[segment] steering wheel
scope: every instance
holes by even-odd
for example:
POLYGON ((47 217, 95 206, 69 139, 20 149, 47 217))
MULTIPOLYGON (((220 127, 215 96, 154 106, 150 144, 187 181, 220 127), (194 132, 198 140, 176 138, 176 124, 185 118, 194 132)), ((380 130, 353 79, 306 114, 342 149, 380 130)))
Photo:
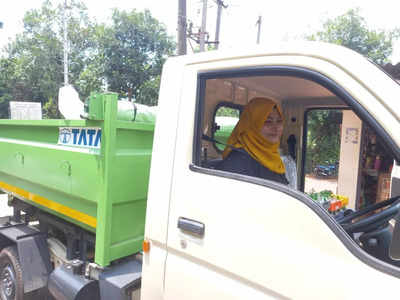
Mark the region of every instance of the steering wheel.
POLYGON ((337 220, 342 226, 347 233, 352 234, 358 232, 369 232, 379 227, 387 222, 395 216, 400 210, 400 195, 399 195, 378 203, 365 208, 348 215, 337 220), (382 208, 382 210, 370 216, 365 217, 365 215, 382 208), (357 218, 362 218, 353 222, 351 221, 357 218))

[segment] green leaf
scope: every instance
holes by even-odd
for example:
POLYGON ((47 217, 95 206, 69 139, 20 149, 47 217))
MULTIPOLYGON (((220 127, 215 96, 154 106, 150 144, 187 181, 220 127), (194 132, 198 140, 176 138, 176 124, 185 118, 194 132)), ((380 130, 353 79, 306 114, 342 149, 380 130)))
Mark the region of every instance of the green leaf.
POLYGON ((392 53, 393 47, 392 45, 394 40, 399 37, 399 29, 397 28, 390 31, 378 30, 369 29, 365 20, 360 14, 359 9, 351 9, 344 14, 332 19, 328 19, 323 25, 323 30, 310 35, 306 36, 307 39, 317 41, 323 41, 344 46, 354 50, 367 57, 379 64, 387 63, 389 57, 392 53))

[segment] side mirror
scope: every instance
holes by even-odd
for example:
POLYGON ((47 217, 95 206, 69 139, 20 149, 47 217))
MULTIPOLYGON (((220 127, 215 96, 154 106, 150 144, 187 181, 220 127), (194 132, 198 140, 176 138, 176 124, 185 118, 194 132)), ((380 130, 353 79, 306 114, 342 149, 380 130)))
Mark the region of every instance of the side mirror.
POLYGON ((392 238, 389 250, 389 255, 391 259, 396 260, 400 260, 400 212, 394 217, 395 222, 392 238))

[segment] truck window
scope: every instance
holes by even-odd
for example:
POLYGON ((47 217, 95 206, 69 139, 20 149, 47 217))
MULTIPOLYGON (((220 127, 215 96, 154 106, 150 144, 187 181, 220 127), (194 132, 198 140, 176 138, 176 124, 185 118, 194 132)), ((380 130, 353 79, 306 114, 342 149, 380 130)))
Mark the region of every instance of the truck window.
POLYGON ((311 198, 327 208, 329 212, 336 216, 344 213, 346 209, 359 210, 381 202, 390 198, 391 182, 391 174, 395 158, 387 151, 387 147, 370 126, 360 120, 352 110, 324 109, 313 109, 306 112, 306 117, 304 159, 303 189, 311 198))
MULTIPOLYGON (((340 109, 313 109, 306 112, 305 117, 306 130, 304 135, 306 139, 305 143, 304 168, 304 185, 303 189, 307 194, 318 193, 326 190, 330 190, 336 194, 337 191, 340 155, 341 139, 341 132, 343 116, 343 111, 340 109)), ((357 128, 354 132, 357 136, 359 128, 357 128)), ((343 155, 352 154, 348 152, 343 155)))
MULTIPOLYGON (((224 159, 220 153, 224 146, 216 144, 216 140, 226 143, 231 131, 239 118, 239 111, 228 107, 240 106, 244 108, 253 98, 262 97, 274 100, 281 107, 284 121, 279 150, 282 161, 290 160, 291 164, 285 164, 287 185, 266 180, 262 183, 269 187, 287 193, 287 189, 295 189, 303 193, 299 201, 318 203, 317 210, 326 211, 330 216, 330 221, 343 229, 359 246, 363 252, 394 265, 400 265, 388 256, 390 240, 387 235, 390 230, 389 221, 394 215, 385 218, 380 215, 381 208, 391 207, 397 201, 397 194, 391 193, 391 173, 395 157, 384 133, 372 120, 353 103, 351 97, 327 79, 311 74, 306 71, 288 69, 270 69, 251 71, 225 72, 200 75, 200 89, 197 113, 199 122, 196 126, 193 163, 207 170, 207 175, 224 176, 236 180, 251 181, 248 177, 238 173, 222 172, 218 167, 224 159), (357 217, 366 218, 371 215, 377 214, 378 223, 368 222, 368 226, 359 225, 357 217), (223 127, 222 118, 231 118, 232 125, 223 127), (385 228, 378 233, 374 232, 381 226, 385 228), (379 246, 371 240, 378 241, 379 246)), ((260 177, 253 181, 260 185, 260 177)))
POLYGON ((233 130, 239 119, 241 108, 240 106, 235 106, 231 104, 222 102, 216 109, 215 114, 212 132, 213 138, 215 141, 213 145, 216 149, 218 153, 224 150, 225 146, 230 135, 233 130))

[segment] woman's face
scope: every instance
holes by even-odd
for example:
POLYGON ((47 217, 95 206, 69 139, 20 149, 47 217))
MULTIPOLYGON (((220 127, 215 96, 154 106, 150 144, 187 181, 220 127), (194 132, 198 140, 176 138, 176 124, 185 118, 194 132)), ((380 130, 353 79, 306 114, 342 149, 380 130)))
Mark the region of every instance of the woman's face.
POLYGON ((261 135, 265 138, 271 143, 275 143, 279 142, 282 135, 283 129, 283 120, 276 108, 274 108, 267 118, 261 130, 261 135))

